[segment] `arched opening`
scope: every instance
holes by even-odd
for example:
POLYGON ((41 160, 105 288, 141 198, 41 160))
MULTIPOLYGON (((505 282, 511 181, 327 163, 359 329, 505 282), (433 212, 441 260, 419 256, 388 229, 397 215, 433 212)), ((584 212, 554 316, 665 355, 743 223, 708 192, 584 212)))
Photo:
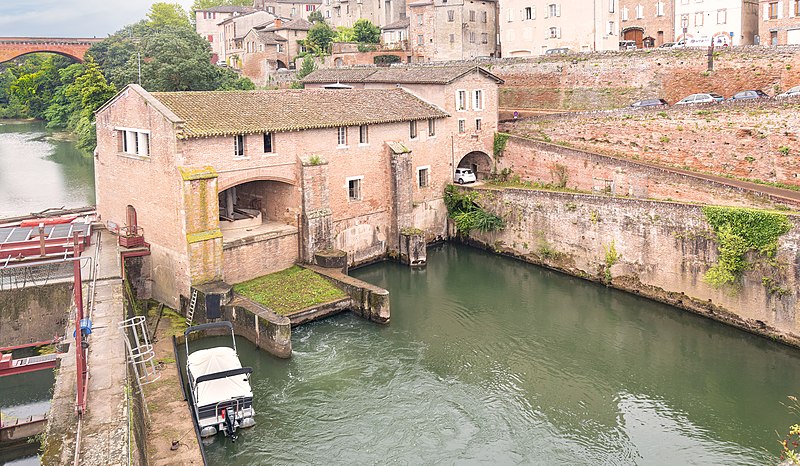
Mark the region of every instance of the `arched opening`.
POLYGON ((492 169, 492 160, 489 155, 481 151, 473 151, 463 156, 455 168, 468 168, 472 170, 478 180, 486 179, 491 175, 492 169))
POLYGON ((637 49, 640 49, 644 47, 643 40, 644 36, 642 28, 636 27, 631 27, 623 30, 623 40, 631 40, 636 42, 637 49))
POLYGON ((0 55, 0 63, 4 63, 28 55, 35 54, 46 53, 63 56, 79 63, 81 63, 84 61, 82 56, 78 56, 70 53, 65 52, 42 49, 43 50, 35 50, 17 53, 18 52, 11 52, 8 57, 4 54, 0 55))
POLYGON ((343 59, 340 57, 338 57, 334 59, 334 66, 337 68, 344 66, 343 59))
POLYGON ((277 60, 277 69, 286 69, 287 67, 285 63, 281 60, 277 60))
POLYGON ((284 182, 271 180, 255 180, 241 183, 224 190, 218 193, 220 227, 225 242, 250 236, 273 232, 296 229, 301 200, 299 191, 292 185, 284 182))

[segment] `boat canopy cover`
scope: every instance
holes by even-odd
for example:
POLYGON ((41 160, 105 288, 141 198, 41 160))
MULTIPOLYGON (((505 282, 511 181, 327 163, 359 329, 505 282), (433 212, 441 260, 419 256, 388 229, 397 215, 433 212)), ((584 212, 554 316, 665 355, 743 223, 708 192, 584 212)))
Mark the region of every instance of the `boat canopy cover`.
MULTIPOLYGON (((242 368, 241 364, 233 348, 227 347, 214 347, 193 352, 188 358, 188 369, 195 380, 201 376, 242 368)), ((242 374, 231 377, 201 382, 196 388, 197 407, 216 403, 238 397, 252 397, 252 391, 246 375, 242 374)))

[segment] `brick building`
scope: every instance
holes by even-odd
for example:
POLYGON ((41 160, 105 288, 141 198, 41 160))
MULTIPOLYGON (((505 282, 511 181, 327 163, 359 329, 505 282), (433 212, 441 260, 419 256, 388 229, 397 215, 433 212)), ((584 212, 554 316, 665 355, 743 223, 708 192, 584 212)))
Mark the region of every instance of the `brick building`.
POLYGON ((258 85, 268 85, 272 76, 275 71, 292 67, 295 58, 304 48, 300 44, 307 36, 311 23, 302 19, 284 21, 277 17, 275 20, 264 25, 254 27, 243 38, 242 50, 237 52, 239 59, 238 64, 241 68, 242 74, 258 85))
POLYGON ((267 24, 275 20, 276 16, 261 10, 251 12, 234 16, 225 20, 220 23, 221 31, 221 40, 223 44, 223 54, 219 57, 226 62, 228 66, 238 69, 242 69, 242 53, 254 52, 244 40, 245 36, 255 27, 267 24))
POLYGON ((674 42, 676 37, 675 30, 675 0, 661 0, 654 2, 645 2, 641 0, 619 0, 619 19, 621 39, 636 41, 637 48, 647 48, 658 47, 667 42, 674 42))
POLYGON ((496 21, 497 11, 497 3, 493 0, 425 0, 408 4, 409 18, 409 30, 408 34, 413 60, 417 62, 459 60, 481 57, 495 57, 497 49, 496 37, 497 31, 496 21))
POLYGON ((684 0, 676 0, 675 5, 675 22, 676 38, 679 43, 684 39, 684 30, 686 39, 690 45, 703 46, 710 45, 713 39, 715 46, 727 46, 754 45, 758 34, 758 0, 707 0, 700 2, 684 0))
POLYGON ((760 43, 764 45, 796 45, 800 44, 800 0, 760 0, 760 7, 761 12, 758 24, 758 32, 760 39, 760 43))
POLYGON ((318 9, 322 5, 322 0, 255 0, 254 7, 272 14, 279 17, 291 19, 307 19, 310 14, 318 9))
POLYGON ((399 87, 362 85, 360 89, 318 89, 269 91, 149 93, 137 85, 129 85, 97 111, 96 187, 98 213, 104 221, 122 226, 128 204, 134 207, 152 249, 147 268, 152 280, 152 296, 174 307, 189 294, 190 286, 220 280, 235 283, 285 268, 299 260, 310 260, 318 250, 334 247, 346 251, 350 265, 378 259, 398 249, 402 228, 421 228, 429 239, 446 235, 446 211, 442 198, 445 185, 451 181, 454 165, 492 165, 491 148, 497 121, 497 78, 473 67, 454 78, 451 69, 431 69, 417 73, 419 81, 399 87), (446 105, 432 103, 436 97, 446 105), (439 96, 447 88, 449 96, 439 96))
POLYGON ((235 16, 249 13, 255 11, 255 8, 235 6, 218 6, 195 11, 195 27, 197 33, 208 40, 212 48, 213 60, 215 62, 224 56, 224 42, 222 38, 223 31, 220 23, 235 16))
POLYGON ((502 0, 498 20, 501 52, 503 57, 539 55, 550 49, 567 48, 574 52, 584 52, 618 50, 620 26, 619 21, 619 7, 616 0, 577 0, 568 2, 551 0, 502 0))
POLYGON ((375 25, 381 27, 398 21, 406 17, 406 0, 322 0, 319 10, 328 24, 335 28, 339 26, 352 27, 355 22, 361 18, 367 19, 375 25))

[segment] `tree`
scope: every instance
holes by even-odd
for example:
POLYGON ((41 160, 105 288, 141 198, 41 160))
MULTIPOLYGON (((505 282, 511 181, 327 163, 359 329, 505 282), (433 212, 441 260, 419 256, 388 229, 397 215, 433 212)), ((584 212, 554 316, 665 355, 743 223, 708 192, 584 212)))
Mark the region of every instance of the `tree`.
POLYGON ((348 27, 344 26, 338 26, 335 31, 336 34, 333 40, 335 42, 356 42, 355 35, 353 28, 348 27))
POLYGON ((154 28, 167 26, 184 27, 191 28, 191 24, 187 13, 179 3, 171 3, 159 2, 153 4, 147 16, 148 20, 147 25, 154 28))
POLYGON ((321 12, 317 10, 315 10, 309 14, 308 18, 307 18, 309 22, 314 23, 320 22, 324 22, 324 18, 321 12))
POLYGON ((297 79, 301 80, 311 73, 316 70, 317 66, 315 61, 313 57, 308 55, 304 57, 301 65, 296 74, 297 79))
POLYGON ((353 30, 356 42, 363 43, 375 44, 380 43, 380 29, 367 19, 361 18, 356 21, 353 26, 353 30))
POLYGON ((306 46, 310 48, 318 55, 330 53, 329 52, 330 45, 333 40, 335 33, 327 23, 323 22, 318 22, 311 27, 307 35, 305 42, 306 46))

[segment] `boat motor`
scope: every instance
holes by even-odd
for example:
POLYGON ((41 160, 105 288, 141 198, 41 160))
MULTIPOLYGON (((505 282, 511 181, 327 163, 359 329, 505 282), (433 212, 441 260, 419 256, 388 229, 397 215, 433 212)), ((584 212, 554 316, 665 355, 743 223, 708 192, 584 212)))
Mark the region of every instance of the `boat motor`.
POLYGON ((226 409, 223 409, 221 412, 225 426, 225 435, 231 437, 232 442, 235 442, 238 437, 235 426, 236 423, 235 418, 235 410, 230 414, 228 414, 226 409))

